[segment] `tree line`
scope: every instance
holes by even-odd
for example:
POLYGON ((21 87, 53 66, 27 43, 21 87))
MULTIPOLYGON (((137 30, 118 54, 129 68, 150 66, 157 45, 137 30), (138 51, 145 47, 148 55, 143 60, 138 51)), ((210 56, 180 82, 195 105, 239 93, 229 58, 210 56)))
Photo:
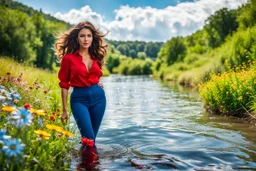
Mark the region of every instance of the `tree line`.
POLYGON ((9 0, 5 0, 0 3, 0 41, 0 54, 2 55, 9 56, 20 62, 23 62, 31 64, 41 68, 47 68, 52 69, 55 62, 56 58, 52 49, 52 46, 55 40, 55 36, 59 31, 63 31, 69 28, 70 25, 62 21, 60 21, 49 16, 45 18, 45 15, 41 12, 32 9, 25 6, 20 3, 9 0), (48 19, 51 18, 51 20, 48 19))
POLYGON ((120 41, 108 40, 108 42, 114 46, 122 55, 124 55, 128 56, 132 58, 138 58, 143 59, 147 57, 154 59, 156 58, 159 51, 164 43, 162 42, 153 42, 135 41, 120 41))

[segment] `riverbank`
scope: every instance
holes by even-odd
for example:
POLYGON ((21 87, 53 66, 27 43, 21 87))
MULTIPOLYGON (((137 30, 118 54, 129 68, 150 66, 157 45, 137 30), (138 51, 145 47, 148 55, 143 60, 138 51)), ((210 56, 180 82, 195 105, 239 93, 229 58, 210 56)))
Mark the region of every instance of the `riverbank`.
POLYGON ((223 67, 227 68, 227 71, 222 73, 217 73, 213 71, 208 75, 208 79, 203 81, 201 79, 201 83, 197 84, 181 84, 177 81, 172 80, 170 81, 185 87, 192 89, 196 89, 199 93, 205 110, 210 113, 215 114, 229 116, 234 116, 243 120, 248 123, 255 124, 256 122, 256 66, 254 61, 249 60, 245 63, 236 67, 232 69, 227 60, 223 66, 223 67))
POLYGON ((235 68, 221 74, 217 74, 213 73, 208 81, 199 85, 198 88, 201 97, 202 97, 206 110, 212 113, 220 114, 230 116, 236 116, 242 118, 246 118, 246 120, 255 123, 256 115, 256 66, 254 61, 248 61, 248 62, 236 67, 235 68))

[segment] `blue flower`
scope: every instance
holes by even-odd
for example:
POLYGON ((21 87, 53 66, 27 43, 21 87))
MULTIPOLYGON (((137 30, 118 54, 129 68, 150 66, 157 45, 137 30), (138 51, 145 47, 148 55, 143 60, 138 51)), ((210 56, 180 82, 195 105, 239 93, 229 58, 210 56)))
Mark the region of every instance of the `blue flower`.
POLYGON ((5 89, 5 87, 1 85, 0 86, 0 90, 5 89))
POLYGON ((0 101, 2 101, 6 100, 6 97, 1 95, 0 96, 0 101))
POLYGON ((18 108, 18 110, 14 112, 12 112, 9 119, 15 119, 15 122, 14 122, 16 126, 20 128, 21 127, 25 125, 30 125, 32 122, 33 115, 31 114, 32 113, 25 108, 23 106, 22 108, 18 108))
POLYGON ((17 91, 11 90, 11 93, 10 93, 5 89, 3 88, 5 87, 1 87, 0 90, 1 93, 0 93, 2 97, 1 98, 2 100, 0 101, 4 101, 2 103, 3 106, 11 105, 9 106, 15 106, 14 102, 16 102, 20 100, 21 98, 21 97, 17 91), (5 100, 4 98, 5 96, 5 100))
POLYGON ((10 94, 13 101, 17 100, 18 102, 21 98, 20 94, 16 91, 13 90, 10 94))
POLYGON ((13 157, 15 157, 23 153, 22 152, 22 151, 25 145, 20 143, 21 141, 18 139, 11 138, 11 139, 6 140, 4 145, 3 148, 4 153, 5 151, 6 156, 11 157, 15 156, 13 157))
POLYGON ((0 129, 0 140, 3 140, 4 139, 4 135, 6 135, 6 129, 0 129))
POLYGON ((0 129, 0 141, 6 142, 5 141, 10 138, 12 137, 7 135, 6 134, 6 129, 0 129))

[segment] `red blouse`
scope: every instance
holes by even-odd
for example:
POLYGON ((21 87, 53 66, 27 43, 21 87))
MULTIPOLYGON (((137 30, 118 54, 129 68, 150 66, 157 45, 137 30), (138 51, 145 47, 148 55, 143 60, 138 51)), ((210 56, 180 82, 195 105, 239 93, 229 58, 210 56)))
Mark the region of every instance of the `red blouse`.
POLYGON ((59 85, 62 89, 63 88, 69 89, 71 85, 71 87, 87 87, 98 83, 101 76, 102 76, 102 72, 96 58, 93 58, 93 62, 89 73, 85 65, 82 60, 82 56, 80 55, 78 49, 75 53, 71 54, 67 54, 63 57, 58 75, 59 81, 60 79, 59 85))

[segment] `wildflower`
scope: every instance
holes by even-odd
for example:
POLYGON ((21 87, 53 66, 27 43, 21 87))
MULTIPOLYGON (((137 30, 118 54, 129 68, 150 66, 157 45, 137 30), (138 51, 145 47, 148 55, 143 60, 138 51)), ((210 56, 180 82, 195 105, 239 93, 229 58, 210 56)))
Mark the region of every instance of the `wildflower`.
POLYGON ((57 112, 60 112, 60 110, 61 109, 57 108, 57 112))
POLYGON ((6 135, 6 129, 0 129, 0 140, 4 142, 6 142, 4 141, 8 139, 12 137, 8 135, 6 135))
POLYGON ((81 142, 85 145, 91 147, 95 146, 94 145, 94 141, 91 139, 85 138, 81 138, 81 142))
POLYGON ((31 104, 24 104, 24 108, 28 110, 29 110, 31 106, 29 105, 31 104))
POLYGON ((40 87, 40 85, 37 85, 36 87, 37 91, 40 87))
POLYGON ((18 82, 22 81, 22 78, 21 78, 23 74, 22 72, 19 77, 17 79, 18 82))
POLYGON ((239 101, 243 99, 242 96, 239 96, 238 99, 239 101))
POLYGON ((72 137, 73 135, 73 133, 66 131, 62 131, 62 134, 67 136, 68 137, 72 137))
POLYGON ((12 73, 8 72, 5 74, 9 75, 12 73))
POLYGON ((15 107, 7 106, 5 106, 1 109, 4 111, 9 112, 13 112, 17 110, 15 107))
POLYGON ((56 114, 57 117, 61 116, 59 115, 61 114, 56 114))
POLYGON ((25 145, 20 143, 21 141, 18 139, 11 138, 5 141, 5 145, 3 147, 3 151, 5 152, 6 156, 11 157, 15 157, 23 153, 22 152, 22 151, 25 145))
POLYGON ((5 87, 1 85, 0 86, 0 90, 5 90, 5 87))
POLYGON ((55 120, 54 116, 50 116, 50 120, 51 120, 55 122, 55 120))
POLYGON ((47 129, 54 130, 60 132, 62 132, 64 129, 61 127, 54 125, 47 124, 46 127, 47 129))
POLYGON ((18 82, 22 81, 22 80, 19 76, 17 79, 18 82))
POLYGON ((52 115, 55 115, 55 112, 52 112, 52 115))
POLYGON ((33 114, 42 115, 46 115, 46 111, 44 110, 38 110, 31 108, 30 107, 30 112, 33 114))
POLYGON ((31 87, 30 85, 29 89, 33 89, 32 85, 31 87))
POLYGON ((49 92, 46 90, 44 90, 44 94, 47 94, 49 92))
POLYGON ((16 120, 16 125, 19 127, 21 127, 25 125, 29 125, 33 122, 32 121, 33 116, 30 111, 24 108, 20 108, 16 111, 11 113, 11 118, 17 119, 16 120))
POLYGON ((13 90, 12 91, 11 93, 10 93, 4 89, 0 89, 1 94, 6 97, 5 101, 1 104, 4 106, 15 106, 14 103, 15 102, 19 101, 21 98, 18 92, 13 90))
POLYGON ((47 131, 39 130, 35 130, 34 132, 40 137, 48 140, 51 135, 51 133, 50 135, 47 131))
POLYGON ((13 91, 10 93, 12 100, 13 98, 13 102, 16 98, 16 100, 20 100, 21 98, 21 97, 17 91, 13 91))
POLYGON ((3 101, 7 98, 5 96, 0 95, 0 101, 3 101))

